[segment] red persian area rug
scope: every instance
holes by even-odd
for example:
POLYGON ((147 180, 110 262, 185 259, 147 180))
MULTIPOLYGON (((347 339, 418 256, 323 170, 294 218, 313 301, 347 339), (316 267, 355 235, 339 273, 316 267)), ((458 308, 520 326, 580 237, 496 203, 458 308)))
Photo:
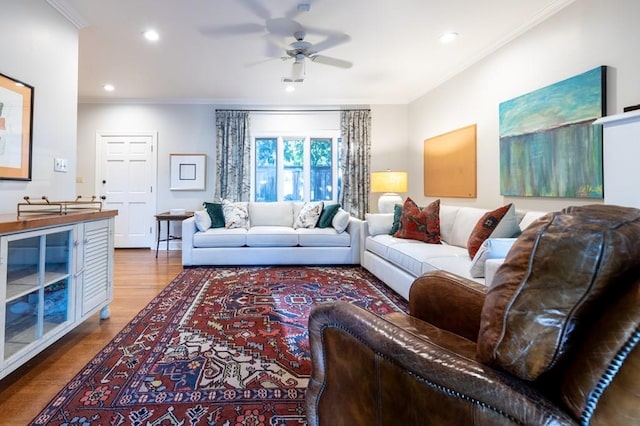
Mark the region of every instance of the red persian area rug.
POLYGON ((314 305, 337 300, 345 300, 380 315, 407 310, 407 303, 362 267, 256 267, 210 268, 186 268, 124 328, 49 404, 33 421, 33 425, 298 425, 306 424, 304 398, 311 368, 307 326, 309 312, 314 305))

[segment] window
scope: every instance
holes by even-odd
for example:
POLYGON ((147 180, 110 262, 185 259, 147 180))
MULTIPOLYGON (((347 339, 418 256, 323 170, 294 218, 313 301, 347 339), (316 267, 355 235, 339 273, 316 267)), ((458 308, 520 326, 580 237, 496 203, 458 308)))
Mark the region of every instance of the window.
POLYGON ((338 197, 337 191, 339 179, 338 159, 339 145, 340 138, 333 135, 328 137, 292 137, 284 136, 255 138, 255 178, 253 190, 254 200, 263 202, 284 201, 336 201, 338 197))

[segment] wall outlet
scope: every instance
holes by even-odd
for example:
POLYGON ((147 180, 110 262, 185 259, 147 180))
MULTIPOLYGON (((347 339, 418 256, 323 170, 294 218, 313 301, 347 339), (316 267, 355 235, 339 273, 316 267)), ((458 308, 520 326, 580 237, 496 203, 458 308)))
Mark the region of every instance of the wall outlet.
POLYGON ((54 158, 54 171, 59 172, 67 172, 67 161, 66 159, 58 158, 54 158))

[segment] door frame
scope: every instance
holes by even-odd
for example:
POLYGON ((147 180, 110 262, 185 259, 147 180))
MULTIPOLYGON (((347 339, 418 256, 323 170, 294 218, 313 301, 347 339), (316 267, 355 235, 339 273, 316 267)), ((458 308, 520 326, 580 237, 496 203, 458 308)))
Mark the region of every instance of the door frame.
MULTIPOLYGON (((102 174, 102 169, 104 165, 104 159, 102 155, 102 142, 104 137, 124 137, 128 136, 141 137, 150 137, 152 153, 151 158, 152 190, 154 193, 151 198, 151 204, 150 208, 155 215, 157 208, 158 186, 157 182, 158 178, 157 173, 157 147, 158 131, 96 131, 95 136, 95 159, 96 163, 94 181, 94 193, 103 195, 101 189, 102 187, 100 183, 102 174)), ((150 249, 155 248, 156 234, 155 217, 150 215, 148 225, 151 229, 150 236, 150 249)))

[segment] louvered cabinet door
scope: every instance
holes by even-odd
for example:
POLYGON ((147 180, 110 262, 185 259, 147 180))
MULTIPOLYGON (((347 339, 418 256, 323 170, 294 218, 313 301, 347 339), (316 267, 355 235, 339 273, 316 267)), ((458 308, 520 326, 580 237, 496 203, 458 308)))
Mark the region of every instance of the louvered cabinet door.
POLYGON ((109 219, 82 223, 82 231, 78 257, 79 272, 78 277, 78 283, 80 296, 78 313, 81 321, 94 313, 99 309, 106 307, 113 297, 113 218, 109 219))

